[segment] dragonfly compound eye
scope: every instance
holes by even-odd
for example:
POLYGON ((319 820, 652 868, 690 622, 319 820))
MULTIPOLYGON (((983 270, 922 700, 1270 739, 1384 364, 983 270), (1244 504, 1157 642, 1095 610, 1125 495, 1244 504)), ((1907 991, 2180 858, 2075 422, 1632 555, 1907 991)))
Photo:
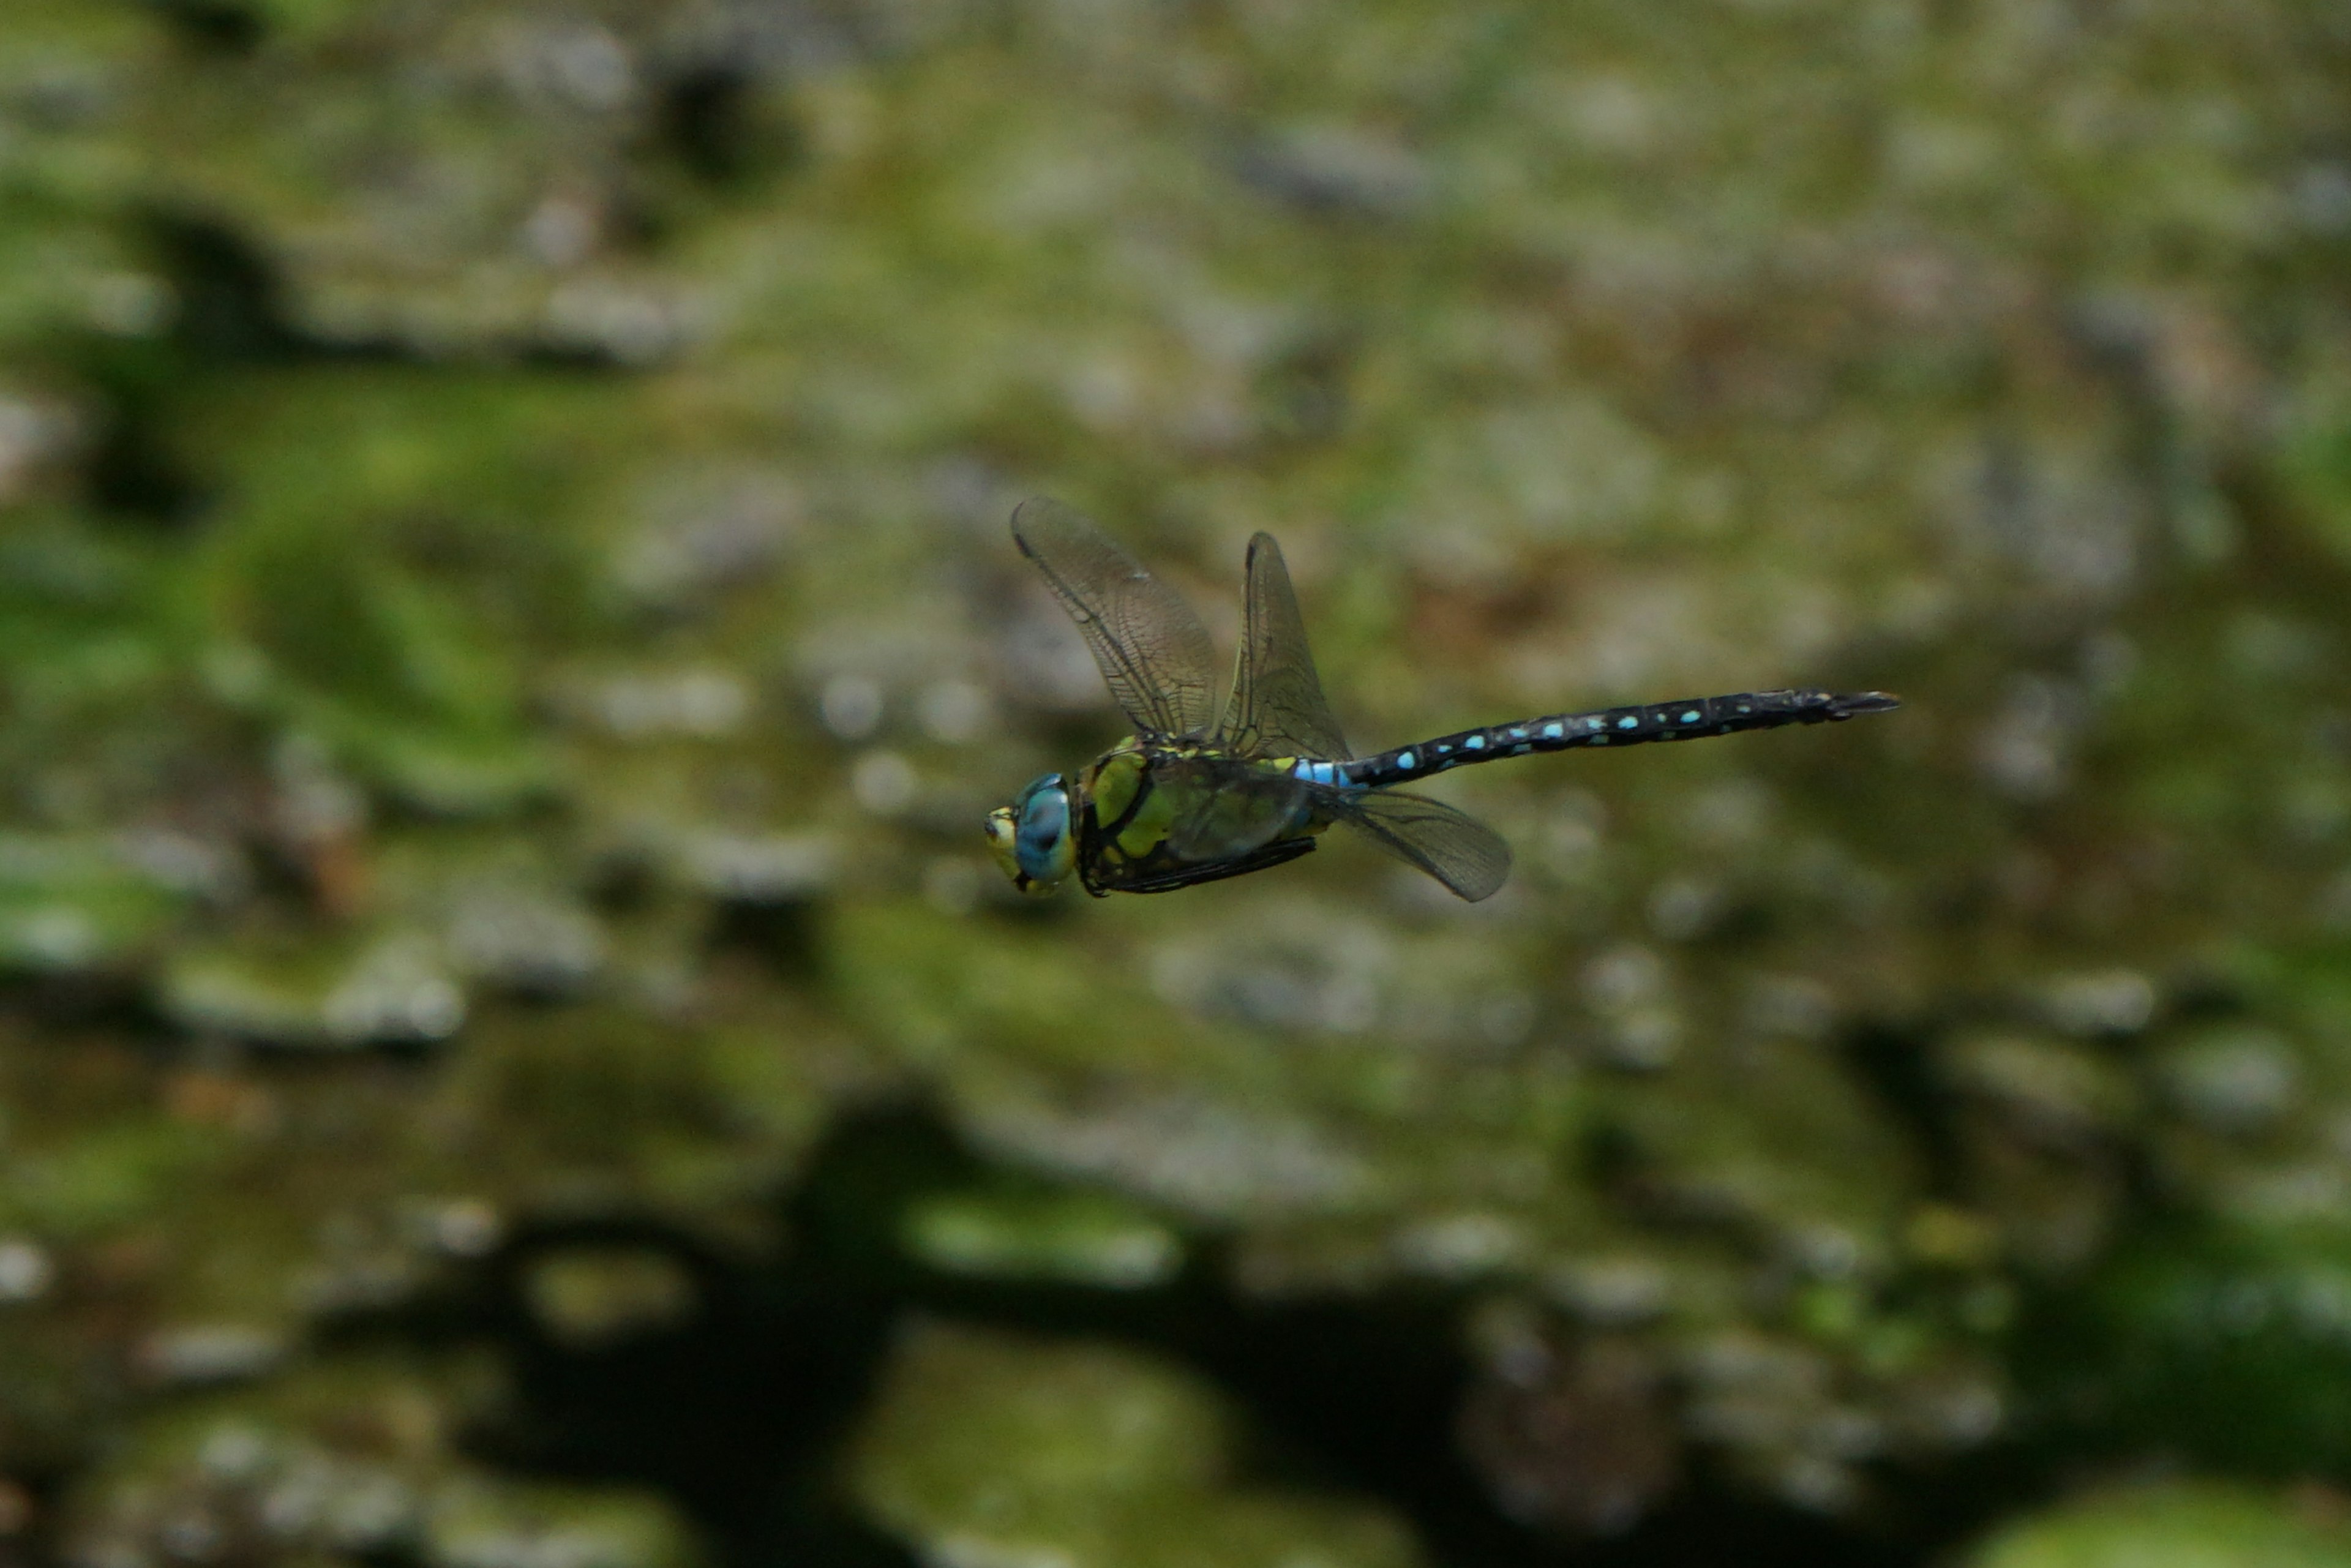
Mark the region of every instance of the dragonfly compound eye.
POLYGON ((1062 776, 1050 773, 1030 783, 1015 804, 992 811, 986 826, 992 852, 999 864, 1021 892, 1040 894, 1051 893, 1075 868, 1075 843, 1071 831, 1069 794, 1062 776))

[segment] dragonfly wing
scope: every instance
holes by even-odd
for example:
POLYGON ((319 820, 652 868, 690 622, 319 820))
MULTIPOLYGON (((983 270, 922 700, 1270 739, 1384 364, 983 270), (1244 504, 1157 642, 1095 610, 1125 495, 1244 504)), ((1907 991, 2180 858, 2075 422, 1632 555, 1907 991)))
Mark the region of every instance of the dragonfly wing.
POLYGON ((1057 501, 1040 497, 1025 502, 1014 513, 1011 528, 1018 546, 1036 565, 1081 632, 1117 704, 1142 730, 1167 737, 1204 737, 1216 727, 1219 714, 1213 645, 1207 629, 1190 607, 1081 513, 1057 501))
POLYGON ((1266 757, 1296 756, 1320 759, 1343 758, 1350 755, 1346 742, 1323 696, 1291 583, 1279 545, 1270 534, 1259 532, 1251 540, 1247 557, 1246 622, 1223 738, 1238 755, 1266 757))
POLYGON ((1476 820, 1436 800, 1402 791, 1383 790, 1317 792, 1335 819, 1433 877, 1466 901, 1480 901, 1496 893, 1507 879, 1511 862, 1509 848, 1499 835, 1476 820))
POLYGON ((1166 834, 1166 846, 1178 859, 1189 862, 1215 862, 1249 855, 1285 834, 1305 828, 1321 790, 1298 779, 1228 759, 1201 758, 1160 768, 1155 776, 1159 788, 1176 791, 1176 806, 1166 834))

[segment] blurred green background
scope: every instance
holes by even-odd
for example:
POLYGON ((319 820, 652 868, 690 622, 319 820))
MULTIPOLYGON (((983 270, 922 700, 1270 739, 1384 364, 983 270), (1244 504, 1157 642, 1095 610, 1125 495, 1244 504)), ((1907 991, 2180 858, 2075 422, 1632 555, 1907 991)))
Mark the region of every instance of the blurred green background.
POLYGON ((1682 7, 1601 0, 5 0, 0 65, 0 1558, 90 1568, 1483 1568, 1506 1564, 2245 1568, 2351 1564, 2351 16, 2325 0, 1719 0, 1682 7), (1778 685, 1896 688, 1910 706, 1865 724, 1478 769, 1442 789, 1512 840, 1511 885, 1474 908, 1357 846, 1172 898, 1020 904, 983 860, 978 818, 1039 770, 1082 762, 1120 733, 1092 665, 1007 538, 1010 506, 1042 492, 1084 506, 1232 635, 1242 541, 1270 528, 1288 549, 1333 704, 1365 748, 1534 713, 1778 685))

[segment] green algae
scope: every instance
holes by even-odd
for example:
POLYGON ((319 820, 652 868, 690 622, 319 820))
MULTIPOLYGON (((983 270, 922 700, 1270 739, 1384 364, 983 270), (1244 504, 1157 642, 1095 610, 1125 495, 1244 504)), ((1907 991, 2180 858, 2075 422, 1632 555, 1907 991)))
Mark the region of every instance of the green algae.
POLYGON ((2337 1225, 2307 1225, 2290 1230, 2213 1227, 2155 1237, 2118 1251, 2078 1295, 2053 1308, 2035 1350, 2042 1362, 2035 1369, 2068 1403, 2134 1435, 2232 1471, 2281 1477, 2333 1473, 2351 1448, 2351 1427, 2332 1392, 2345 1374, 2346 1306, 2351 1306, 2351 1254, 2337 1225))
POLYGON ((334 943, 322 951, 299 947, 282 955, 256 952, 254 943, 228 952, 191 949, 181 954, 162 982, 161 1003, 176 1021, 193 1031, 288 1046, 337 1047, 445 1039, 465 1020, 465 998, 429 943, 395 934, 381 940, 334 943))
POLYGON ((478 1368, 361 1360, 303 1367, 265 1396, 219 1396, 172 1414, 131 1450, 113 1455, 68 1505, 68 1540, 78 1556, 135 1563, 237 1551, 316 1563, 357 1562, 387 1552, 444 1568, 493 1568, 554 1558, 605 1568, 686 1568, 699 1554, 674 1513, 654 1500, 625 1490, 517 1484, 484 1474, 456 1453, 453 1438, 468 1406, 486 1397, 478 1368))
POLYGON ((2174 1485, 2127 1490, 2064 1504, 2002 1533, 1965 1560, 1974 1568, 2105 1568, 2143 1563, 2148 1568, 2329 1568, 2351 1561, 2351 1535, 2321 1510, 2297 1509, 2291 1499, 2245 1489, 2174 1485))
POLYGON ((176 889, 144 871, 126 847, 75 835, 19 835, 0 844, 0 965, 20 971, 70 971, 125 961, 163 933, 184 904, 176 889))
POLYGON ((1102 1193, 979 1191, 942 1193, 910 1208, 901 1228, 907 1251, 934 1268, 1000 1279, 1054 1281, 1132 1289, 1165 1284, 1183 1262, 1183 1241, 1176 1232, 1137 1207, 1102 1193))
MULTIPOLYGON (((2016 1430, 2280 1478, 2350 1463, 2331 1414, 2350 1040, 2351 774, 2346 768, 2343 35, 2323 5, 2184 9, 1449 7, 836 5, 21 3, 0 24, 0 1469, 71 1479, 169 1422, 171 1390, 232 1380, 266 1403, 349 1316, 415 1312, 534 1225, 670 1227, 761 1267, 789 1267, 793 1183, 824 1133, 880 1095, 933 1104, 985 1172, 870 1219, 875 1246, 976 1289, 1152 1296, 1178 1268, 1262 1302, 1438 1291, 1468 1335, 1479 1473, 1571 1533, 1661 1505, 1688 1472, 1834 1516, 2016 1430), (1560 706, 1787 683, 1894 686, 1910 706, 1867 726, 1479 771, 1447 786, 1513 841, 1512 886, 1468 912, 1341 844, 1265 879, 1080 909, 1018 908, 977 852, 975 820, 1021 780, 1114 738, 1100 684, 1001 533, 1012 501, 1048 489, 1084 503, 1229 632, 1242 541, 1265 526, 1288 547, 1336 706, 1365 747, 1560 706), (1620 1476, 1582 1436, 1627 1408, 1647 1445, 1620 1476)), ((538 1328, 586 1354, 697 1322, 653 1254, 573 1256, 538 1328)), ((1219 1482, 1155 1502, 1238 1562, 1284 1534, 1219 1482)), ((451 1553, 534 1552, 528 1500, 484 1506, 451 1553)))
POLYGON ((1040 1343, 949 1324, 921 1323, 902 1334, 875 1406, 852 1450, 851 1486, 879 1521, 932 1560, 956 1564, 1045 1560, 1077 1564, 1310 1563, 1335 1568, 1401 1568, 1420 1559, 1407 1534, 1394 1521, 1370 1508, 1238 1484, 1230 1472, 1231 1420, 1210 1391, 1177 1369, 1105 1346, 1040 1343))

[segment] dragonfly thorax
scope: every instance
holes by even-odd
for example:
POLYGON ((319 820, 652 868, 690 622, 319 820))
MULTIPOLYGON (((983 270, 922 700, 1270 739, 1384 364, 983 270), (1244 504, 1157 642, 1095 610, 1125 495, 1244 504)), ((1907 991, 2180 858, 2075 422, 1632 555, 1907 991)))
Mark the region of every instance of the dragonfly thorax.
POLYGON ((991 851, 1000 866, 1021 892, 1040 895, 1052 894, 1076 867, 1076 843, 1070 791, 1063 775, 1050 772, 1030 782, 1011 805, 997 808, 987 818, 987 831, 991 851))

